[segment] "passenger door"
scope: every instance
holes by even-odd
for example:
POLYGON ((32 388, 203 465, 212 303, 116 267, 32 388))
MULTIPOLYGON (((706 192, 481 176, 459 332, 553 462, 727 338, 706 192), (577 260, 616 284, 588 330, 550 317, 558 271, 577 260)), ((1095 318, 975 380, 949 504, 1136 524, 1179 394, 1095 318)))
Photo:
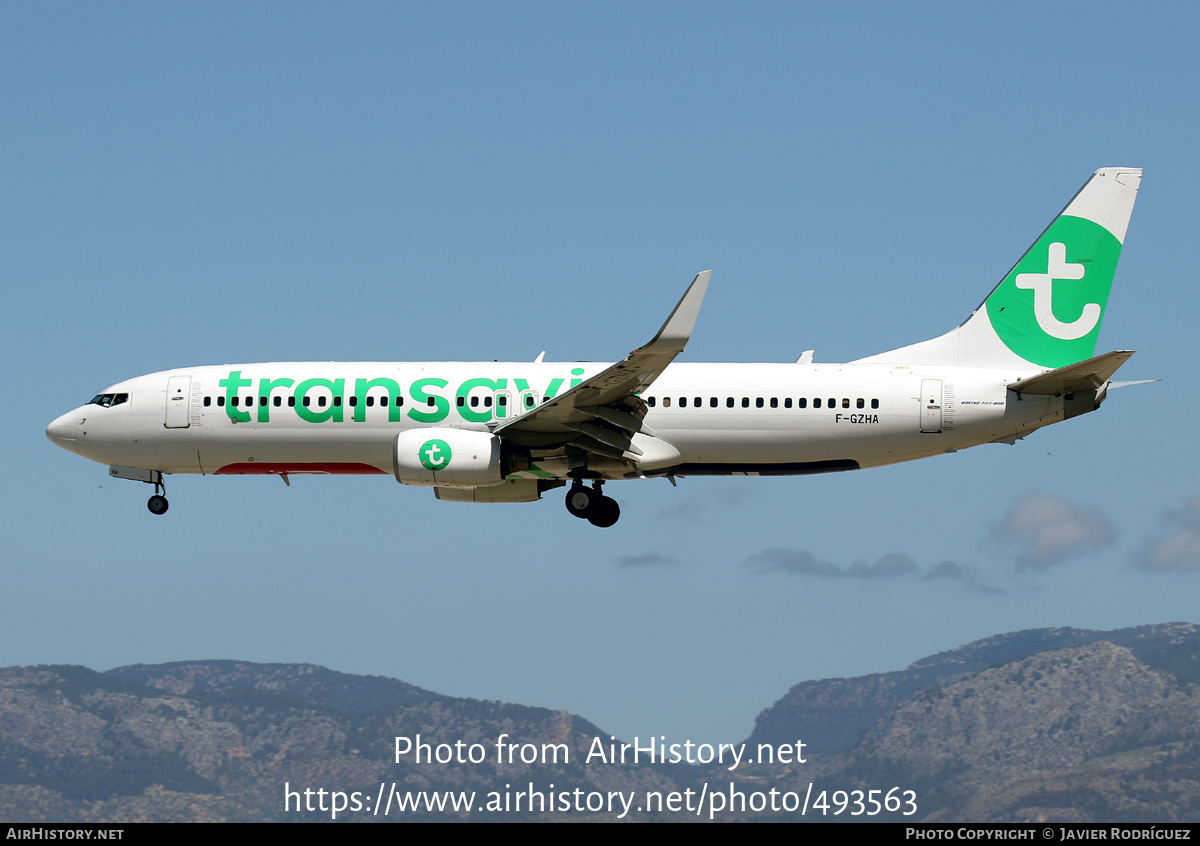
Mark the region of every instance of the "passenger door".
POLYGON ((188 428, 190 424, 190 417, 189 413, 191 376, 173 376, 168 378, 165 412, 165 428, 188 428))

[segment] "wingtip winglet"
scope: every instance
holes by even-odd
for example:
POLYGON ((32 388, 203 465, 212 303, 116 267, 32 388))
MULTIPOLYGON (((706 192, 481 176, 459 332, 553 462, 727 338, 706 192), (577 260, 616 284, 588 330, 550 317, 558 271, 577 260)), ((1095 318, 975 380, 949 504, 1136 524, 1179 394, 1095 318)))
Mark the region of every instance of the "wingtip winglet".
POLYGON ((682 350, 689 339, 699 313, 702 302, 705 295, 712 271, 706 270, 697 274, 657 334, 642 350, 654 347, 666 350, 682 350))

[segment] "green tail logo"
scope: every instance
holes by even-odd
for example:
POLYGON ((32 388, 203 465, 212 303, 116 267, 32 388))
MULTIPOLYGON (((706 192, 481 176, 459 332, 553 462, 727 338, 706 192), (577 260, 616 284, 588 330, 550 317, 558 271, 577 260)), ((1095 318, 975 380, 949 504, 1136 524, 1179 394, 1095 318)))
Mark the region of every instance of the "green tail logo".
POLYGON ((1061 215, 1049 227, 987 299, 986 305, 988 316, 997 334, 1009 349, 1023 358, 1040 366, 1057 368, 1093 357, 1122 245, 1105 227, 1083 218, 1061 215))

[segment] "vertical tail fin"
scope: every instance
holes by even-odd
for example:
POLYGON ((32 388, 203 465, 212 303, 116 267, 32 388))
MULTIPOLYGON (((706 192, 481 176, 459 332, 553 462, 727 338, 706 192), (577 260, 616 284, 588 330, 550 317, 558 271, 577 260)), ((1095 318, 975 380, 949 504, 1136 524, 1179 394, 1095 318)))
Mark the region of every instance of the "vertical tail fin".
POLYGON ((1107 168, 1098 169, 976 310, 961 326, 938 338, 859 360, 863 362, 920 364, 942 364, 985 367, 1059 368, 1092 357, 1142 174, 1141 168, 1107 168))

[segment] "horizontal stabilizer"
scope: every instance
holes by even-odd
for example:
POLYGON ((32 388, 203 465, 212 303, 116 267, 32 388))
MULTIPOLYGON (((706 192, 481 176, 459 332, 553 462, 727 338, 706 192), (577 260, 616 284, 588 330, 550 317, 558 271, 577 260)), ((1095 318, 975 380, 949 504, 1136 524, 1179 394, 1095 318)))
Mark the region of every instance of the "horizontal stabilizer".
POLYGON ((1105 385, 1116 371, 1133 355, 1135 351, 1114 351, 1090 359, 1013 382, 1008 385, 1009 389, 1019 393, 1035 395, 1058 395, 1080 391, 1095 390, 1105 385))

